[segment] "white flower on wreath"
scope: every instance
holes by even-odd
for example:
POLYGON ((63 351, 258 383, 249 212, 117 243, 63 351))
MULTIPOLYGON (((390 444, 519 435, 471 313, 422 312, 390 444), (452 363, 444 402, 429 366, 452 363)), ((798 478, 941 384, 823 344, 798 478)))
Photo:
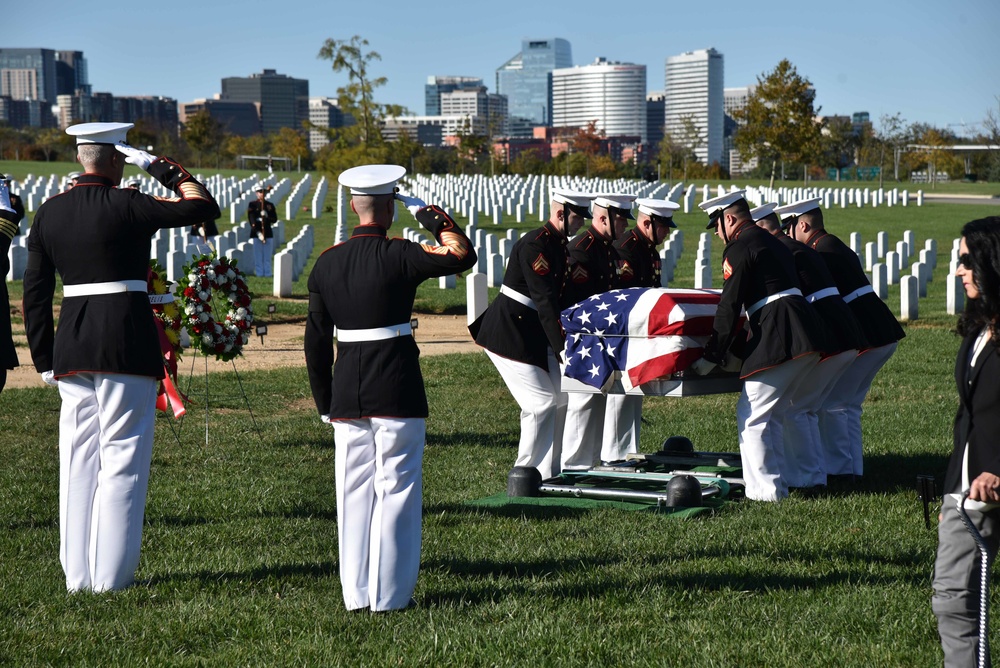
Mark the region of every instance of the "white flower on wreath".
POLYGON ((205 345, 213 345, 214 340, 213 336, 209 333, 204 333, 202 336, 202 340, 205 345))
POLYGON ((185 313, 190 316, 195 314, 196 312, 196 306, 192 304, 189 304, 185 306, 185 313))
POLYGON ((215 277, 215 272, 213 268, 210 267, 205 270, 205 275, 209 280, 213 280, 215 277))
POLYGON ((236 273, 233 268, 229 268, 226 274, 229 279, 235 279, 236 275, 236 273))
POLYGON ((236 312, 237 318, 241 320, 245 318, 247 314, 247 309, 244 307, 237 307, 236 312))

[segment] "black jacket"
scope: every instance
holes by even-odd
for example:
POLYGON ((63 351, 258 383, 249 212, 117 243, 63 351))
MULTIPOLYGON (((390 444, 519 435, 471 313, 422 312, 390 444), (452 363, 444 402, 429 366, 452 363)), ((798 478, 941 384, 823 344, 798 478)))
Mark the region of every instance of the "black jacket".
MULTIPOLYGON (((824 231, 820 231, 805 240, 805 244, 818 251, 826 263, 842 296, 846 298, 856 290, 870 286, 869 282, 857 254, 835 236, 824 231)), ((872 291, 847 302, 862 328, 868 347, 874 348, 890 344, 905 337, 905 333, 886 304, 872 291)))
POLYGON ((247 218, 251 228, 251 235, 252 239, 257 239, 260 232, 263 232, 265 239, 273 238, 273 232, 271 227, 278 219, 276 210, 274 204, 267 200, 264 200, 263 207, 260 201, 256 199, 249 204, 247 212, 247 218))
POLYGON ((650 287, 657 288, 661 287, 661 259, 654 245, 634 227, 627 232, 614 244, 618 257, 618 287, 624 288, 637 287, 650 287))
POLYGON ((505 271, 503 284, 532 300, 538 309, 533 309, 501 293, 469 328, 476 342, 488 350, 502 357, 548 369, 547 351, 550 347, 558 356, 565 344, 560 318, 563 291, 566 278, 567 257, 565 237, 547 222, 543 227, 530 231, 515 242, 505 271))
POLYGON ((417 220, 434 235, 441 245, 433 246, 400 239, 389 239, 385 228, 374 225, 361 225, 355 228, 349 240, 328 249, 318 258, 308 280, 309 310, 305 335, 305 356, 313 396, 318 412, 334 419, 356 419, 372 417, 427 417, 428 409, 419 362, 419 351, 412 335, 376 341, 338 342, 335 364, 333 350, 333 327, 345 330, 368 329, 409 323, 417 287, 426 279, 461 272, 476 264, 476 253, 469 239, 444 211, 433 205, 417 211, 417 220))
POLYGON ((20 221, 23 216, 23 208, 18 212, 15 205, 15 212, 11 213, 0 209, 0 369, 13 369, 19 365, 15 347, 13 341, 8 292, 6 281, 6 276, 10 269, 9 264, 9 251, 12 239, 16 235, 20 221))
POLYGON ((28 258, 23 284, 24 323, 35 368, 40 372, 53 370, 57 376, 78 372, 124 373, 162 378, 164 374, 159 338, 147 294, 141 291, 63 298, 58 329, 53 333, 52 301, 58 273, 66 285, 128 280, 147 281, 151 238, 158 229, 188 226, 191 220, 217 218, 221 211, 211 194, 182 167, 168 158, 160 158, 149 166, 149 174, 180 196, 168 199, 157 198, 132 189, 118 189, 106 178, 91 174, 81 175, 75 187, 46 201, 37 212, 28 237, 28 258))
MULTIPOLYGON (((723 265, 724 284, 714 323, 714 331, 705 347, 705 358, 720 363, 743 330, 736 330, 742 308, 748 309, 761 300, 784 291, 799 288, 793 257, 788 249, 776 238, 758 226, 749 223, 737 230, 725 247, 723 265)), ((743 378, 806 354, 825 351, 825 336, 819 318, 803 296, 787 296, 771 302, 748 316, 750 331, 743 354, 744 360, 740 373, 743 378)))
POLYGON ((567 308, 594 295, 606 292, 618 287, 618 255, 611 241, 596 232, 591 227, 568 242, 569 260, 567 271, 566 286, 561 301, 562 308, 567 308))
POLYGON ((1000 475, 1000 384, 1000 352, 992 342, 987 342, 970 372, 969 365, 969 355, 978 335, 974 334, 964 339, 958 351, 955 370, 955 375, 959 399, 959 406, 953 426, 953 450, 945 479, 944 493, 961 492, 962 472, 961 468, 966 442, 969 446, 968 477, 970 483, 984 471, 1000 475))

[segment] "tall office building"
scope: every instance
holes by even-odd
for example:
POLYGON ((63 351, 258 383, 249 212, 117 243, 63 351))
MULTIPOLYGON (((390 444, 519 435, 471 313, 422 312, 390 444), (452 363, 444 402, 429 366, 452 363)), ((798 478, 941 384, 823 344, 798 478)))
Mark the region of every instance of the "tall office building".
POLYGON ((572 66, 571 46, 567 40, 559 38, 522 39, 521 51, 496 70, 496 90, 498 94, 506 95, 508 100, 509 130, 511 136, 532 136, 531 131, 532 126, 552 125, 551 84, 551 74, 553 70, 572 66))
POLYGON ((507 136, 508 101, 505 95, 488 93, 485 85, 473 90, 457 90, 442 94, 440 98, 440 116, 477 116, 482 118, 488 133, 492 136, 507 136))
POLYGON ((640 137, 643 143, 646 139, 646 66, 597 58, 593 64, 553 70, 551 77, 552 85, 552 126, 557 127, 585 128, 591 121, 596 121, 596 130, 604 132, 606 136, 627 136, 640 137))
POLYGON ((646 142, 654 151, 658 150, 658 146, 663 139, 664 117, 665 112, 664 95, 662 91, 656 91, 647 94, 646 99, 646 109, 647 129, 646 142))
POLYGON ((665 131, 678 142, 684 142, 690 134, 688 126, 697 134, 691 142, 698 160, 707 165, 722 161, 723 135, 724 125, 723 92, 724 82, 723 55, 712 48, 667 57, 665 65, 664 116, 665 131))
POLYGON ((484 85, 482 78, 459 76, 429 76, 425 85, 425 116, 441 115, 441 96, 446 93, 462 90, 477 90, 484 85))
POLYGON ((728 169, 732 176, 738 175, 755 168, 757 164, 757 159, 753 158, 745 162, 739 152, 735 148, 735 136, 743 122, 736 119, 735 113, 745 108, 749 97, 755 89, 755 84, 750 86, 724 89, 724 127, 723 154, 720 164, 728 169))
POLYGON ((287 127, 301 132, 303 122, 308 119, 309 80, 298 79, 282 74, 278 74, 272 69, 266 69, 261 73, 253 74, 249 77, 230 77, 222 79, 222 87, 221 100, 258 103, 260 112, 260 122, 263 133, 270 134, 287 127))
POLYGON ((243 137, 248 137, 262 133, 258 103, 216 99, 196 99, 195 101, 181 104, 179 114, 180 124, 186 124, 191 117, 203 111, 208 113, 210 117, 221 125, 224 132, 243 137))
MULTIPOLYGON (((334 98, 322 97, 309 98, 309 121, 311 125, 320 128, 334 129, 346 126, 353 125, 354 120, 351 114, 346 114, 340 109, 338 100, 334 98)), ((328 133, 322 130, 312 130, 308 132, 309 149, 314 152, 329 144, 330 140, 328 133)))

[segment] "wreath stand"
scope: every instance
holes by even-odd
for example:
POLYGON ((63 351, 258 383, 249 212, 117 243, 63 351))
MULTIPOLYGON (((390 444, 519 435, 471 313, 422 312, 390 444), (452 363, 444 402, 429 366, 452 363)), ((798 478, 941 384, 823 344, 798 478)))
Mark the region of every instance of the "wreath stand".
MULTIPOLYGON (((210 422, 209 418, 212 394, 210 390, 209 377, 209 357, 202 353, 204 361, 204 376, 205 380, 204 387, 205 425, 205 446, 209 445, 210 422)), ((251 418, 252 425, 258 437, 262 441, 262 435, 256 420, 234 359, 231 362, 238 383, 239 395, 232 393, 220 396, 224 398, 242 397, 243 402, 251 418)), ((191 388, 194 382, 194 371, 196 360, 200 352, 198 348, 193 346, 190 350, 192 354, 191 365, 187 386, 183 394, 186 398, 191 398, 191 388)), ((179 419, 175 435, 179 441, 187 413, 179 419)), ((192 407, 195 402, 191 401, 192 407)))

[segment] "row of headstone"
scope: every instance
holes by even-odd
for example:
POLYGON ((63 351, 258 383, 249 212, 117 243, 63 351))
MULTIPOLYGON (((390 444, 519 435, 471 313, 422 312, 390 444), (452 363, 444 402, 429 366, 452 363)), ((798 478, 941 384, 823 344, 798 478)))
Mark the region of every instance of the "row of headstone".
POLYGON ((287 246, 275 255, 273 277, 273 294, 277 297, 289 297, 292 293, 292 285, 302 274, 315 245, 314 230, 313 226, 306 224, 287 246))
POLYGON ((328 183, 325 175, 320 178, 312 199, 311 206, 311 215, 314 220, 318 218, 323 214, 325 202, 328 192, 328 183))
POLYGON ((307 173, 294 185, 285 202, 285 220, 293 220, 297 214, 302 201, 311 188, 312 180, 311 173, 307 173))
MULTIPOLYGON (((765 186, 746 186, 746 200, 756 207, 773 201, 781 205, 804 199, 821 198, 823 209, 830 209, 834 207, 846 208, 850 206, 861 208, 867 206, 875 207, 882 206, 909 206, 911 197, 909 191, 896 188, 888 190, 882 188, 814 187, 788 187, 772 188, 765 186)), ((702 189, 702 201, 737 190, 737 186, 730 186, 728 191, 721 185, 717 186, 716 193, 712 194, 709 186, 705 184, 702 189)), ((916 196, 916 206, 923 206, 923 190, 918 190, 916 196)))

